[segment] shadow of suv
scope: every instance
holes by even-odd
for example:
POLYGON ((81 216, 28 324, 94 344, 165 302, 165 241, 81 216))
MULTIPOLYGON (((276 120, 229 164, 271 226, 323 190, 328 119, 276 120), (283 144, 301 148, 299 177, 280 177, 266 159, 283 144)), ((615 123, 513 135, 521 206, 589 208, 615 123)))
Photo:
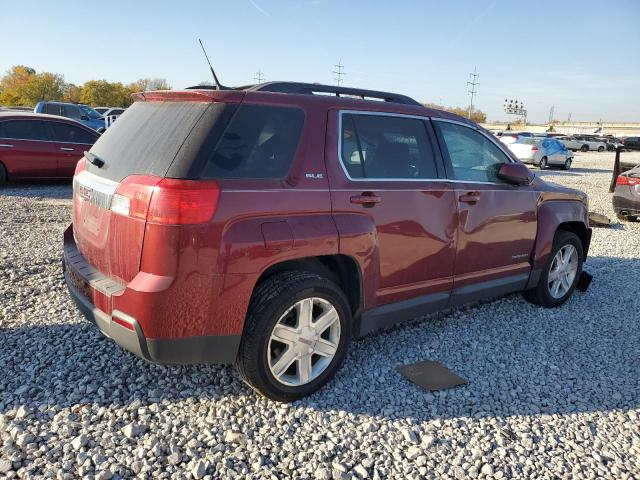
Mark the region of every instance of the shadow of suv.
POLYGON ((591 239, 584 193, 548 184, 535 176, 485 129, 457 115, 423 107, 411 98, 391 93, 301 83, 275 82, 237 89, 199 89, 139 94, 126 114, 103 135, 77 165, 74 181, 73 223, 64 234, 64 270, 69 289, 81 311, 107 336, 146 360, 162 363, 233 363, 249 385, 272 400, 289 401, 308 395, 326 383, 340 367, 351 339, 435 310, 520 290, 531 302, 551 308, 563 304, 575 289, 591 239))

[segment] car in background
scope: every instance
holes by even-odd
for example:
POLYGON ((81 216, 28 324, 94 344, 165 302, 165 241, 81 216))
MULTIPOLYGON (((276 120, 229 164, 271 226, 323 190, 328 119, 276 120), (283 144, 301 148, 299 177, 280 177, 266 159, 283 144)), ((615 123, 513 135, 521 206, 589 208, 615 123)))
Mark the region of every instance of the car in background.
POLYGON ((121 115, 127 109, 123 108, 116 107, 114 108, 110 108, 106 111, 103 113, 103 117, 117 117, 121 115))
POLYGON ((625 221, 636 221, 640 220, 640 165, 639 165, 617 176, 612 201, 614 211, 619 219, 625 221))
POLYGON ((629 150, 640 150, 640 137, 636 136, 632 137, 627 137, 622 140, 622 145, 624 149, 629 150))
POLYGON ((573 153, 557 140, 552 138, 545 138, 533 137, 531 138, 523 137, 514 142, 507 145, 508 147, 522 162, 536 165, 542 169, 552 166, 559 166, 566 170, 570 169, 573 158, 573 153))
POLYGON ((607 147, 605 142, 597 139, 595 136, 585 135, 574 135, 574 138, 583 144, 580 150, 584 152, 589 151, 596 151, 601 152, 605 151, 607 147))
POLYGON ((104 115, 104 113, 112 108, 113 107, 94 107, 94 111, 95 110, 102 115, 104 115))
POLYGON ((586 152, 590 150, 590 147, 588 142, 579 139, 573 136, 562 136, 555 139, 559 141, 567 148, 572 151, 581 151, 586 152))
POLYGON ((102 134, 106 129, 106 124, 102 114, 90 107, 85 105, 72 103, 58 102, 40 101, 34 109, 34 113, 43 113, 53 115, 61 116, 73 119, 102 134))
POLYGON ((505 131, 499 136, 499 140, 503 143, 507 145, 516 141, 521 137, 531 137, 534 135, 529 132, 517 132, 505 131))
POLYGON ((97 132, 73 120, 58 116, 20 112, 1 112, 0 117, 0 184, 15 180, 38 179, 71 178, 78 161, 100 136, 97 132))

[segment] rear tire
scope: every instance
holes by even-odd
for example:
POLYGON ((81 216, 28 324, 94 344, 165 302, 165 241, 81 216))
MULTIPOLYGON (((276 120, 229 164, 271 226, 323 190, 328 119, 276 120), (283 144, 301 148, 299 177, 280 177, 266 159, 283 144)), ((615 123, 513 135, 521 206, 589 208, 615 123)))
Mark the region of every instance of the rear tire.
POLYGON ((543 157, 540 161, 539 166, 540 169, 546 169, 548 165, 547 157, 543 157))
POLYGON ((598 147, 597 151, 599 152, 603 152, 605 149, 605 147, 601 146, 599 147, 598 147))
POLYGON ((580 149, 581 152, 588 152, 589 150, 589 146, 587 145, 583 145, 580 149))
POLYGON ((7 179, 7 173, 5 168, 4 165, 0 164, 0 186, 4 185, 6 183, 7 179))
POLYGON ((318 390, 330 380, 343 362, 351 337, 351 312, 348 301, 341 289, 333 282, 319 275, 303 271, 289 271, 269 277, 257 286, 251 300, 243 334, 236 361, 236 369, 247 384, 257 392, 270 399, 282 402, 290 402, 306 396, 318 390), (329 316, 335 320, 323 330, 317 325, 329 316), (310 319, 305 325, 302 317, 310 319), (305 317, 304 311, 311 312, 305 317), (315 353, 321 349, 324 353, 315 353))
POLYGON ((560 230, 556 232, 551 253, 547 262, 543 269, 537 286, 532 289, 523 292, 524 298, 530 302, 548 308, 554 308, 559 306, 566 302, 570 297, 575 289, 582 272, 583 256, 583 251, 581 242, 577 235, 571 232, 560 230), (575 274, 570 278, 565 277, 561 278, 565 273, 558 275, 558 267, 562 265, 558 258, 558 254, 561 249, 568 254, 574 252, 576 256, 575 261, 575 274), (561 285, 561 289, 555 290, 556 281, 560 281, 561 285), (550 280, 550 274, 554 276, 550 280), (554 281, 554 277, 560 279, 554 281), (562 278, 567 282, 561 282, 562 278))

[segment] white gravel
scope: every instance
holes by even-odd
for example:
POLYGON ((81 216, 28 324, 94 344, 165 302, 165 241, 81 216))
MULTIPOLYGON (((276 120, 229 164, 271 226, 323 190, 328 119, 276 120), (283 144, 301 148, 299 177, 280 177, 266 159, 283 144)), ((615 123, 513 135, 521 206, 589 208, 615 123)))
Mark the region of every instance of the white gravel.
MULTIPOLYGON (((65 290, 60 267, 61 236, 71 217, 70 184, 50 185, 15 185, 0 190, 0 477, 47 478, 277 478, 639 478, 640 469, 640 224, 618 224, 610 229, 595 229, 587 268, 596 278, 587 294, 578 293, 561 309, 547 310, 531 306, 518 295, 433 316, 354 343, 345 364, 333 382, 315 396, 287 406, 263 400, 242 384, 232 368, 215 366, 165 367, 145 363, 107 340, 77 312, 65 290), (470 382, 467 386, 434 394, 426 393, 402 378, 394 367, 419 360, 439 360, 470 382)), ((593 209, 614 218, 608 189, 613 153, 577 153, 572 171, 542 171, 544 178, 587 191, 593 209)))

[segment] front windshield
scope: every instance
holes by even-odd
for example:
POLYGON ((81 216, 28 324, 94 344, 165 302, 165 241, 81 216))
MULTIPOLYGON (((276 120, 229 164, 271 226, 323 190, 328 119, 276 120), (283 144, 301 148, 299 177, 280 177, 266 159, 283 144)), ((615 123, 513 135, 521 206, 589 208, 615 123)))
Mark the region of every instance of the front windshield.
POLYGON ((84 114, 90 118, 88 119, 98 119, 102 118, 102 115, 98 112, 92 108, 84 105, 80 105, 80 107, 83 113, 84 114))

